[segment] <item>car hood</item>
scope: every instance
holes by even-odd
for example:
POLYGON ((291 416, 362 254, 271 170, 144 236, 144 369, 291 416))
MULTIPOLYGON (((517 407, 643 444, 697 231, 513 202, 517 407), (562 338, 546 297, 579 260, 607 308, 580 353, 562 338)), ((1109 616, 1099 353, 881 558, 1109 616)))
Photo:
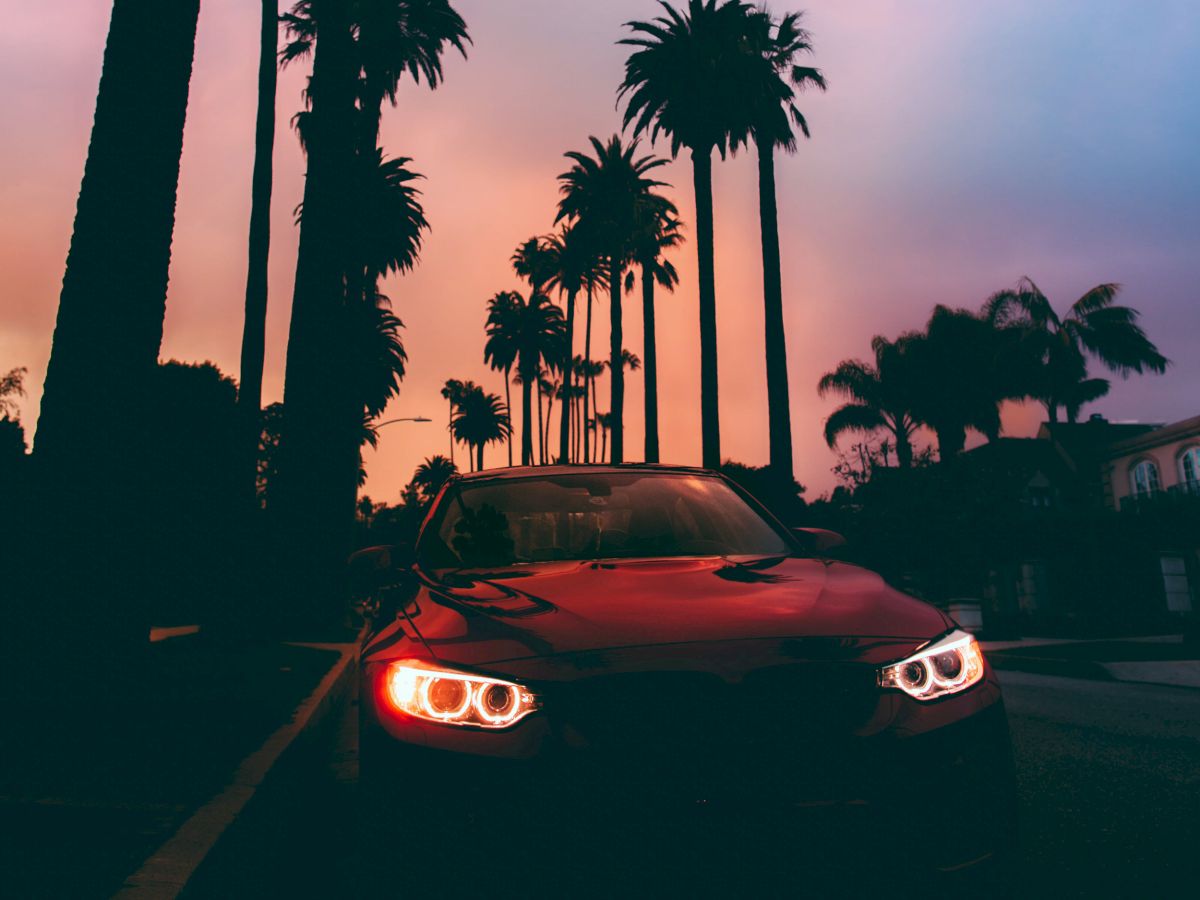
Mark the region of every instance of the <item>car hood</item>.
POLYGON ((773 639, 807 639, 810 648, 834 638, 886 638, 889 645, 922 643, 952 627, 952 621, 934 607, 889 588, 877 574, 843 563, 813 559, 744 557, 560 562, 526 565, 498 572, 458 571, 426 577, 426 588, 406 613, 432 654, 444 662, 472 665, 620 648, 773 639))

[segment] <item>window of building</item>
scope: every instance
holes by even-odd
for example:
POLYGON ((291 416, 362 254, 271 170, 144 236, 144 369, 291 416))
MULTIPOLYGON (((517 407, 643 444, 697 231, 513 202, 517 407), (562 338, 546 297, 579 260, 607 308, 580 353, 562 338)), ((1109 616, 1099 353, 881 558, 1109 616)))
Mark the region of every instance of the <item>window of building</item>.
POLYGON ((1131 491, 1135 497, 1148 497, 1160 490, 1160 481, 1157 466, 1150 459, 1142 459, 1133 465, 1130 472, 1131 491))
POLYGON ((1200 446, 1191 446, 1184 449, 1179 458, 1180 476, 1180 482, 1186 490, 1193 493, 1200 492, 1200 446))

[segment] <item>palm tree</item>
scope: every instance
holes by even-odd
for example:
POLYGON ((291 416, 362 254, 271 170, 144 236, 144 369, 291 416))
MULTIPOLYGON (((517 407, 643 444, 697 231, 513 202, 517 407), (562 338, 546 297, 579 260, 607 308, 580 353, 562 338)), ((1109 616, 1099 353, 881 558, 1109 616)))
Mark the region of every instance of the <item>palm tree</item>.
MULTIPOLYGON (((550 261, 550 275, 547 281, 547 289, 559 288, 560 296, 567 295, 564 342, 568 359, 573 355, 574 334, 575 301, 582 284, 582 266, 578 264, 579 260, 577 239, 573 236, 575 229, 569 226, 563 226, 558 234, 547 235, 544 242, 550 261)), ((568 407, 573 370, 572 365, 563 365, 563 384, 555 396, 561 400, 559 447, 559 459, 565 463, 569 460, 570 438, 570 419, 568 407)))
POLYGON ((439 454, 427 458, 419 465, 414 474, 412 481, 420 490, 423 502, 428 503, 432 501, 445 483, 458 472, 456 465, 445 456, 439 454))
MULTIPOLYGON (((492 369, 504 372, 505 396, 505 407, 511 410, 511 371, 517 357, 517 345, 515 339, 519 323, 520 310, 523 300, 516 292, 505 291, 496 293, 487 303, 488 313, 486 324, 488 338, 484 350, 484 360, 492 369)), ((513 465, 512 436, 510 430, 507 447, 509 467, 513 465)))
MULTIPOLYGON (((654 296, 656 283, 671 292, 678 283, 678 274, 672 263, 661 255, 664 251, 678 246, 682 241, 679 220, 671 217, 653 216, 639 227, 634 246, 634 259, 641 271, 645 368, 645 462, 659 462, 657 363, 654 296)), ((627 278, 626 291, 632 290, 632 270, 627 278)))
POLYGON ((1028 359, 1021 359, 1019 336, 1010 328, 999 328, 986 318, 963 309, 953 309, 939 305, 934 310, 925 330, 905 336, 912 389, 912 409, 915 416, 937 435, 939 460, 948 464, 964 448, 967 429, 978 431, 990 440, 997 438, 1001 430, 1000 407, 1005 399, 1020 399, 1030 392, 1028 359))
POLYGON ((515 274, 529 282, 532 295, 542 293, 543 287, 555 278, 556 258, 555 248, 545 238, 535 236, 529 238, 517 247, 510 259, 515 274))
POLYGON ((241 436, 247 499, 256 503, 258 450, 262 427, 261 414, 261 390, 265 349, 265 328, 268 294, 268 269, 270 238, 270 208, 272 191, 278 32, 278 0, 262 0, 255 148, 251 188, 251 209, 248 244, 248 259, 243 336, 240 361, 240 382, 238 392, 238 406, 242 427, 241 436))
POLYGON ((701 354, 701 400, 703 464, 715 470, 721 463, 720 448, 712 188, 712 153, 715 148, 723 158, 731 140, 739 140, 752 127, 751 104, 745 102, 763 64, 745 51, 749 6, 739 0, 688 0, 685 13, 663 2, 664 14, 651 20, 626 23, 634 35, 619 42, 636 48, 627 59, 619 96, 629 98, 623 118, 626 127, 632 125, 635 137, 649 132, 653 143, 661 133, 669 137, 673 159, 684 146, 691 151, 695 197, 701 354))
POLYGON ((893 436, 899 468, 906 469, 912 466, 913 453, 912 438, 921 425, 913 411, 911 363, 909 356, 909 341, 903 338, 894 342, 877 335, 872 341, 874 365, 856 359, 844 360, 832 371, 825 374, 818 383, 818 393, 823 397, 832 394, 848 401, 833 412, 825 422, 824 435, 829 447, 834 447, 839 437, 846 432, 868 433, 887 429, 893 436))
POLYGON ((608 435, 613 425, 613 418, 611 413, 597 413, 593 422, 593 426, 598 428, 601 433, 601 441, 600 452, 598 462, 603 463, 608 461, 606 455, 608 440, 608 435))
POLYGON ((441 396, 449 402, 449 412, 447 429, 450 436, 450 462, 454 463, 455 438, 453 428, 454 411, 466 392, 476 386, 470 381, 465 382, 457 379, 449 379, 444 384, 440 392, 441 396))
MULTIPOLYGON (((646 173, 667 161, 649 156, 635 157, 639 142, 635 139, 625 146, 617 134, 605 144, 595 137, 589 137, 595 156, 573 150, 565 154, 575 165, 559 176, 561 197, 556 220, 582 223, 607 261, 610 296, 610 362, 619 361, 622 345, 621 287, 624 269, 631 256, 638 223, 653 214, 668 216, 677 212, 671 202, 652 190, 665 184, 646 177, 646 173)), ((623 426, 624 380, 621 366, 615 365, 611 384, 612 458, 614 462, 623 462, 623 426)))
POLYGON ((472 451, 471 458, 472 471, 484 469, 484 449, 487 444, 504 440, 511 430, 508 411, 499 395, 485 392, 479 386, 471 385, 464 393, 457 407, 452 424, 455 437, 467 444, 472 451))
POLYGON ((774 150, 779 147, 790 153, 796 150, 795 124, 806 138, 810 136, 807 122, 794 103, 794 91, 811 85, 825 91, 826 81, 819 70, 797 64, 797 58, 812 51, 809 32, 800 27, 801 13, 789 13, 777 22, 764 8, 751 14, 748 20, 750 51, 766 63, 758 72, 761 80, 749 97, 754 110, 752 131, 757 150, 760 223, 763 269, 770 464, 774 470, 791 478, 793 466, 786 342, 783 316, 780 257, 774 163, 774 150))
POLYGON ((982 313, 993 323, 1021 328, 1030 349, 1043 363, 1041 381, 1034 395, 1046 407, 1050 422, 1057 422, 1059 406, 1066 406, 1069 421, 1074 421, 1082 405, 1105 394, 1109 384, 1103 379, 1088 379, 1087 362, 1089 356, 1123 378, 1147 370, 1161 374, 1170 362, 1148 338, 1137 322, 1138 311, 1114 303, 1121 286, 1112 283, 1100 284, 1087 291, 1060 317, 1037 285, 1027 277, 1022 277, 1014 289, 999 291, 986 301, 982 313))
POLYGON ((574 366, 577 377, 581 378, 583 389, 582 420, 584 424, 583 459, 585 463, 591 462, 593 458, 591 451, 595 449, 594 444, 589 445, 587 422, 592 421, 589 417, 589 395, 591 399, 591 411, 594 412, 596 395, 595 380, 607 367, 605 362, 590 360, 586 355, 575 357, 574 366))
POLYGON ((522 465, 533 465, 533 424, 532 393, 537 381, 537 375, 543 363, 553 368, 560 366, 565 340, 565 323, 560 309, 543 294, 532 294, 527 302, 515 291, 512 298, 513 308, 503 319, 493 320, 489 317, 487 346, 506 347, 515 360, 522 389, 522 465))
POLYGON ((378 141, 380 116, 384 99, 396 106, 399 84, 407 74, 418 85, 423 79, 431 90, 436 89, 443 79, 441 56, 449 47, 456 49, 465 60, 466 46, 471 43, 464 21, 447 0, 356 0, 357 50, 362 61, 361 104, 364 115, 363 148, 373 148, 378 141))

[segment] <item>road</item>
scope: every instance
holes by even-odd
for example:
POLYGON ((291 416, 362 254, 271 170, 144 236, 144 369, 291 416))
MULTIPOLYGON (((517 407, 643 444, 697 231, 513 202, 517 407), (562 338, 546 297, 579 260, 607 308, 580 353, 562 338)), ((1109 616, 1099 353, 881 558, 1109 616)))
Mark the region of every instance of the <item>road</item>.
MULTIPOLYGON (((1023 845, 1013 891, 1021 897, 1162 897, 1193 893, 1200 880, 1200 691, 1002 672, 1018 763, 1023 845)), ((374 824, 356 827, 356 738, 353 711, 348 710, 290 760, 223 838, 185 891, 186 900, 277 897, 418 896, 417 883, 431 884, 428 878, 414 879, 402 832, 380 847, 374 824)), ((489 871, 528 870, 532 884, 548 862, 522 841, 521 822, 513 822, 490 847, 464 847, 452 865, 432 880, 457 896, 495 894, 489 871)), ((396 817, 419 826, 421 810, 396 810, 396 817)), ((691 884, 683 894, 695 894, 701 885, 691 884)))

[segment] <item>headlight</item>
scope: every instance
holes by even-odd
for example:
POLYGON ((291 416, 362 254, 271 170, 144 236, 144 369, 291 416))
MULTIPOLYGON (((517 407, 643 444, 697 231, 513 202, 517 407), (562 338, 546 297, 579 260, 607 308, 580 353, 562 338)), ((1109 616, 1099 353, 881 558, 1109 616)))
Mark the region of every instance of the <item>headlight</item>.
POLYGON ((418 718, 450 725, 495 729, 510 727, 538 707, 537 697, 520 685, 502 680, 444 669, 416 661, 402 661, 389 664, 385 674, 385 691, 387 699, 398 711, 418 718))
POLYGON ((882 668, 879 673, 880 687, 899 689, 919 700, 930 700, 964 690, 980 681, 984 673, 983 656, 975 638, 966 632, 956 630, 904 660, 882 668))

